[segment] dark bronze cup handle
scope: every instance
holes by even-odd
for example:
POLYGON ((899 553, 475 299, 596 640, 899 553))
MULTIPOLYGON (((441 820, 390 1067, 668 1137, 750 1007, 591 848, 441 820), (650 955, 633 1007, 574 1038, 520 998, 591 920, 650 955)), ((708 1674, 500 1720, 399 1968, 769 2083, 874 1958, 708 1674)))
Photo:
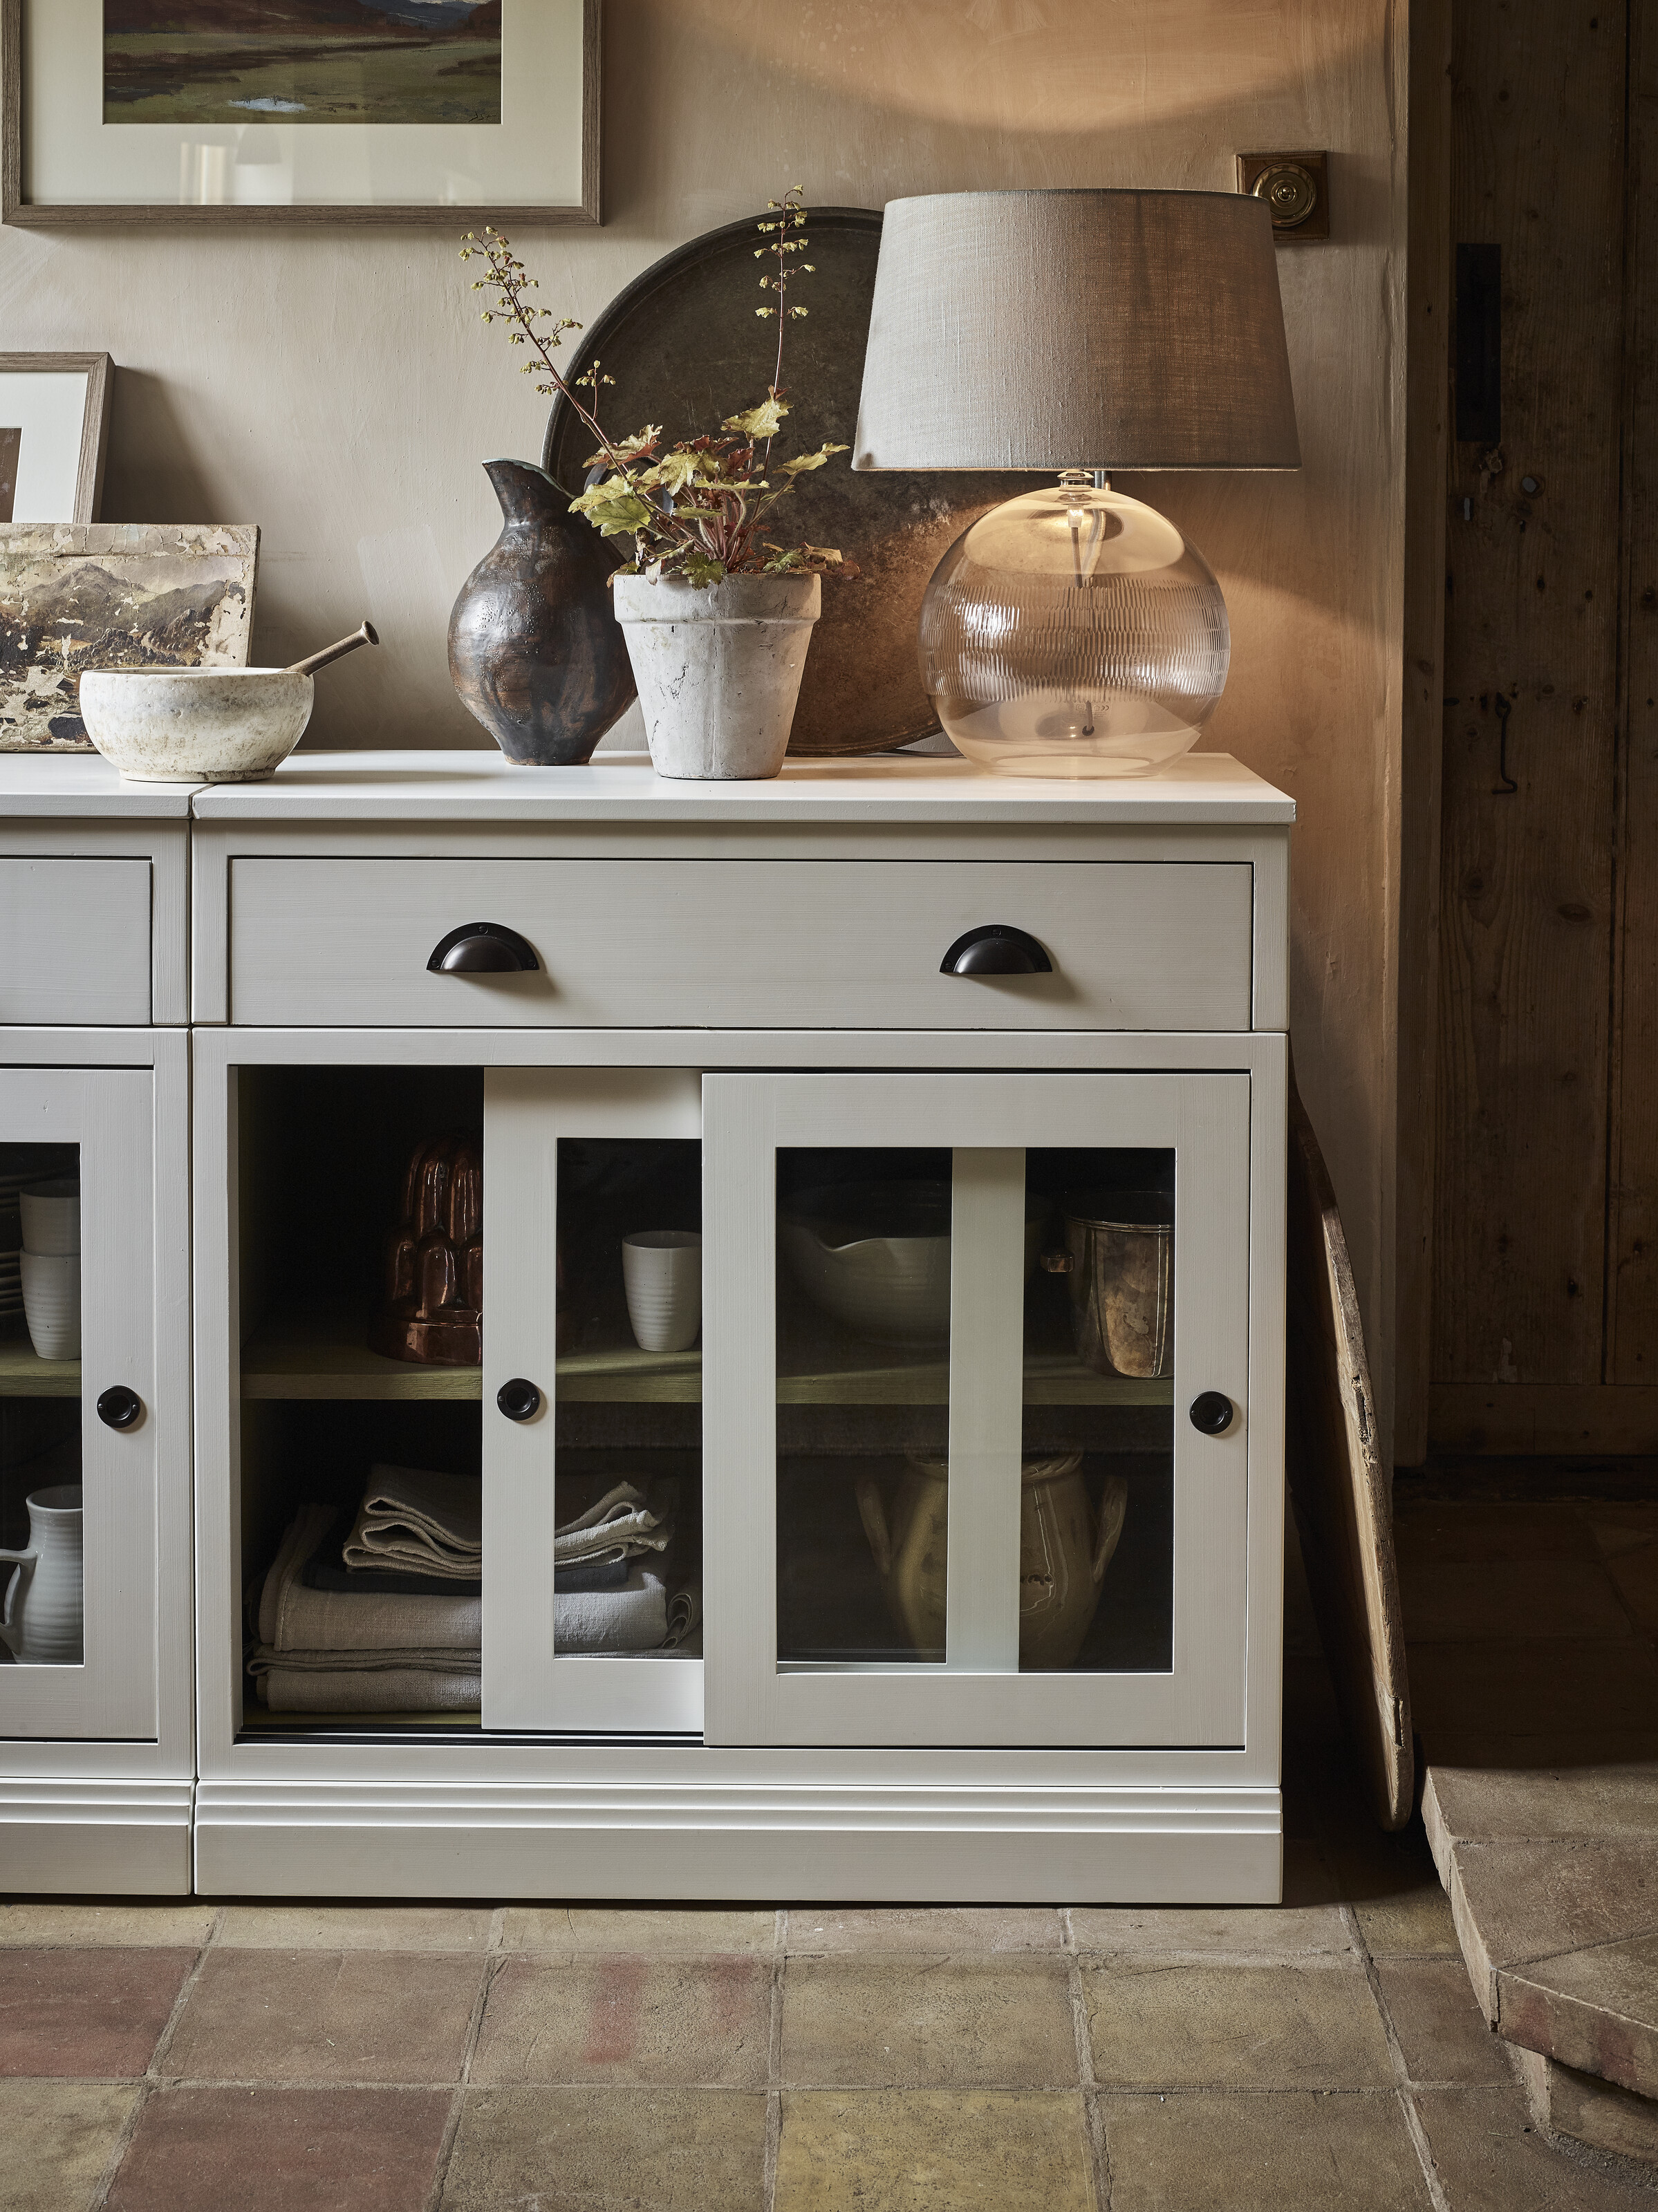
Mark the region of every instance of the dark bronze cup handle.
POLYGON ((539 970, 539 963, 534 949, 523 936, 506 926, 485 921, 464 924, 445 935, 433 950, 427 963, 429 972, 448 974, 515 973, 539 970))
POLYGON ((1052 972, 1052 963, 1045 947, 1035 937, 1013 925, 985 925, 962 934, 950 947, 942 961, 940 973, 955 975, 1026 975, 1052 972))

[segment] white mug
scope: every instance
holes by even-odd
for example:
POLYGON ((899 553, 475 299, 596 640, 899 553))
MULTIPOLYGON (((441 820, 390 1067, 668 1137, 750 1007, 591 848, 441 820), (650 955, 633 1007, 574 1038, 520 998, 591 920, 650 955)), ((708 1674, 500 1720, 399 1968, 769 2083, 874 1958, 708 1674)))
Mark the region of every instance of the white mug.
POLYGON ((76 1256, 81 1250, 80 1183, 77 1176, 64 1176, 25 1188, 19 1195, 23 1249, 40 1255, 76 1256))
POLYGON ((79 1358, 81 1349, 81 1261, 78 1255, 40 1255, 26 1250, 21 1255, 21 1280, 25 1316, 34 1351, 42 1360, 70 1360, 79 1358))
POLYGON ((624 1237, 622 1244, 623 1270, 630 1320, 638 1346, 647 1352, 681 1352, 692 1346, 699 1333, 702 1316, 702 1238, 697 1231, 649 1231, 624 1237))

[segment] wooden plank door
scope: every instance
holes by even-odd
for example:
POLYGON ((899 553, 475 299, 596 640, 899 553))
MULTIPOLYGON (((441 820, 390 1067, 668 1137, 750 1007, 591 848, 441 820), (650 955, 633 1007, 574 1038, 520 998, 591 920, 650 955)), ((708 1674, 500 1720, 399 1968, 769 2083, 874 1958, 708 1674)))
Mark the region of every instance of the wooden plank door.
POLYGON ((1247 1075, 905 1074, 714 1075, 704 1079, 707 1276, 705 1558, 708 1740, 727 1744, 1220 1745, 1243 1741, 1248 1466, 1249 1079, 1247 1075), (1173 1360, 1120 1343, 1110 1373, 1051 1338, 1037 1255, 1075 1215, 1149 1211, 1156 1178, 1173 1213, 1173 1360), (1037 1649, 1032 1623, 1065 1577, 1091 1572, 1101 1598, 1080 1648, 1037 1649), (1078 1551, 1100 1545, 1127 1496, 1119 1541, 1143 1545, 1139 1565, 1104 1580, 1078 1551), (1204 1392, 1223 1393, 1234 1409, 1224 1435, 1201 1434, 1186 1410, 1204 1392), (1114 1181, 1109 1192, 1071 1196, 1052 1178, 1082 1172, 1114 1181), (1033 1486, 1066 1495, 1070 1532, 1033 1500, 1033 1486), (822 1273, 845 1253, 856 1276, 822 1273))

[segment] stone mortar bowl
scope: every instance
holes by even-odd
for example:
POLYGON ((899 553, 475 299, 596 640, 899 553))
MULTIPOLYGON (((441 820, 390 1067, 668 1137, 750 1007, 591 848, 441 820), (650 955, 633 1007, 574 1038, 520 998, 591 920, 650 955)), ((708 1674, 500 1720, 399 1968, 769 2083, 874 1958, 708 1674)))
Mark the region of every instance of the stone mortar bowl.
POLYGON ((80 683, 81 714, 92 742, 125 779, 150 781, 240 781, 268 778, 296 746, 310 719, 315 694, 313 676, 290 669, 259 667, 83 672, 80 683))

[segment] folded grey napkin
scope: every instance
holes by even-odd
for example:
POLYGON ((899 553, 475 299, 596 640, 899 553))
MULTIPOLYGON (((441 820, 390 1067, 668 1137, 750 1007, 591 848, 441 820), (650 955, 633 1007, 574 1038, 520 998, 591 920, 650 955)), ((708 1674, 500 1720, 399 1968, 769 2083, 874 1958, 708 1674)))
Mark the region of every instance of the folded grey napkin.
POLYGON ((302 1566, 334 1524, 335 1509, 324 1504, 306 1504, 287 1530, 265 1580, 259 1610, 258 1644, 272 1650, 357 1653, 386 1650, 454 1650, 476 1652, 481 1646, 482 1600, 476 1595, 423 1596, 373 1591, 345 1592, 307 1588, 302 1579, 302 1566))
POLYGON ((701 1618, 700 1585, 691 1583, 670 1595, 660 1574, 642 1565, 636 1565, 623 1589, 616 1591, 557 1595, 554 1601, 554 1650, 564 1653, 616 1654, 639 1653, 677 1647, 696 1627, 701 1618))
POLYGON ((629 1482, 616 1485, 584 1513, 555 1529, 553 1548, 555 1566, 637 1556, 647 1551, 663 1552, 674 1536, 674 1521, 651 1510, 643 1493, 629 1482))
POLYGON ((668 1624, 667 1592, 661 1576, 637 1565, 621 1590, 554 1595, 554 1644, 556 1651, 594 1654, 641 1652, 660 1648, 667 1639, 668 1624))
POLYGON ((355 1523, 343 1549, 344 1563, 348 1569, 401 1568, 425 1574, 467 1580, 478 1578, 482 1558, 481 1497, 478 1480, 445 1474, 377 1464, 374 1466, 355 1523))
POLYGON ((339 1655, 325 1655, 335 1660, 333 1668, 290 1665, 290 1655, 274 1655, 255 1670, 259 1693, 268 1710, 277 1712, 322 1714, 438 1711, 479 1711, 481 1708, 481 1670, 477 1653, 454 1652, 447 1655, 448 1667, 338 1665, 339 1655))

